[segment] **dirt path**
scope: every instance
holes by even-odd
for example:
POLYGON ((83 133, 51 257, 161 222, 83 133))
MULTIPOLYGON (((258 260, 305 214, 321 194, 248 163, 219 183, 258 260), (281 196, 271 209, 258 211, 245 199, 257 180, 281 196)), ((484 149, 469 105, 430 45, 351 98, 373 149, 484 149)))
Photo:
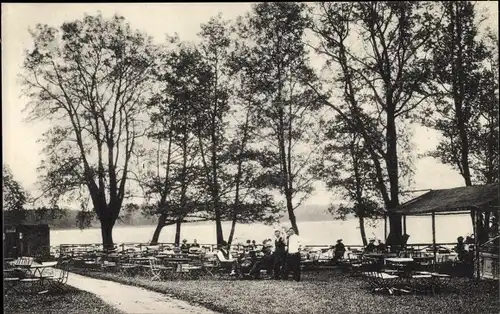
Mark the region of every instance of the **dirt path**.
POLYGON ((96 295, 112 306, 126 313, 149 314, 149 313, 166 314, 216 314, 214 312, 202 307, 191 305, 184 301, 172 298, 163 294, 155 292, 138 287, 130 286, 110 281, 91 278, 72 273, 70 273, 67 284, 81 290, 87 291, 96 295))

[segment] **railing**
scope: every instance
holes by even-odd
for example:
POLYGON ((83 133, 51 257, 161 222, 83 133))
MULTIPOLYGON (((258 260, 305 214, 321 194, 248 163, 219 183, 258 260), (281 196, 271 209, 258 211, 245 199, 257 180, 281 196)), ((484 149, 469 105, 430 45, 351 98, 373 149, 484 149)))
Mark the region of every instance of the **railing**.
MULTIPOLYGON (((74 256, 80 254, 92 252, 102 251, 103 247, 101 243, 92 243, 90 244, 63 244, 57 247, 51 247, 51 251, 59 254, 70 255, 74 256)), ((118 251, 124 252, 129 249, 137 249, 140 251, 146 251, 148 247, 152 247, 149 243, 143 243, 129 242, 127 243, 120 243, 115 245, 118 251)), ((414 244, 407 244, 405 249, 417 251, 428 247, 432 247, 432 243, 416 243, 414 244)), ((217 248, 217 244, 206 244, 200 243, 199 246, 212 253, 217 248)), ((333 245, 306 245, 305 247, 313 250, 322 248, 324 249, 329 248, 333 245)), ((174 248, 174 243, 159 243, 153 247, 158 247, 160 251, 169 246, 174 248)), ((361 250, 365 247, 361 245, 350 245, 348 244, 344 246, 351 250, 356 249, 361 250)), ((440 246, 450 248, 454 247, 457 243, 436 243, 436 246, 440 246)))

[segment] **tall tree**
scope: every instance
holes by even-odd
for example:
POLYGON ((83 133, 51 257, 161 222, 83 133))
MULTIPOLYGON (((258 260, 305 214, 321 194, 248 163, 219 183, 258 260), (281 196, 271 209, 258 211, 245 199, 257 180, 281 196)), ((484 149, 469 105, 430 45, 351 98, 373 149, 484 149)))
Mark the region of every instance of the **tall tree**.
POLYGON ((486 78, 482 76, 484 68, 482 64, 487 56, 485 46, 478 37, 475 5, 470 1, 441 2, 440 4, 443 14, 442 28, 437 35, 434 42, 428 45, 432 48, 434 65, 434 77, 437 85, 442 92, 434 105, 427 111, 432 113, 432 117, 425 116, 424 123, 428 126, 438 130, 444 134, 443 138, 433 155, 457 168, 464 179, 465 185, 469 186, 473 184, 473 176, 471 172, 471 130, 480 115, 480 102, 486 100, 480 96, 486 78))
POLYGON ((435 19, 432 2, 394 2, 324 3, 319 4, 313 9, 314 23, 312 28, 320 43, 315 47, 317 53, 326 58, 327 70, 338 72, 338 81, 330 80, 330 84, 339 83, 344 102, 329 100, 331 93, 324 94, 324 103, 362 136, 375 170, 377 187, 386 209, 389 210, 390 232, 387 242, 396 244, 401 242, 402 236, 401 216, 390 212, 399 205, 402 171, 411 172, 411 164, 404 162, 406 158, 401 158, 404 150, 397 147, 408 144, 409 137, 406 131, 408 115, 432 95, 432 90, 426 87, 430 77, 430 62, 424 49, 438 27, 435 19))
POLYGON ((52 127, 44 136, 46 146, 44 152, 46 156, 40 168, 43 190, 55 203, 63 196, 81 196, 84 188, 88 191, 93 209, 101 223, 102 240, 105 249, 114 247, 112 231, 128 192, 128 179, 132 172, 133 155, 138 152, 137 139, 144 135, 146 118, 144 110, 150 87, 150 72, 156 50, 151 38, 140 32, 133 30, 123 17, 116 16, 107 20, 100 15, 93 16, 86 15, 83 19, 65 23, 58 29, 45 25, 38 25, 32 33, 34 46, 27 51, 23 69, 22 82, 31 101, 27 106, 32 120, 50 120, 52 127))
POLYGON ((251 48, 249 60, 256 74, 253 79, 252 84, 258 87, 259 95, 262 99, 259 111, 259 127, 261 131, 261 138, 268 145, 268 153, 274 154, 278 163, 276 171, 277 176, 272 179, 273 183, 278 187, 285 200, 288 215, 292 228, 299 233, 294 211, 312 192, 312 182, 314 178, 309 170, 311 160, 317 151, 302 149, 308 143, 312 144, 317 135, 313 130, 315 123, 314 117, 311 113, 319 108, 318 103, 305 82, 313 80, 313 73, 310 67, 306 48, 304 42, 305 30, 307 23, 304 13, 305 4, 296 3, 260 3, 253 6, 252 12, 242 21, 242 27, 243 33, 251 48))
POLYGON ((152 151, 151 168, 146 175, 147 195, 155 200, 154 204, 150 204, 144 208, 147 215, 158 215, 158 223, 150 243, 157 243, 162 228, 167 225, 176 224, 175 243, 179 244, 181 223, 185 221, 202 219, 199 215, 195 215, 196 204, 204 194, 200 192, 198 178, 203 175, 200 168, 198 150, 198 142, 193 132, 195 124, 197 103, 204 100, 198 92, 210 84, 205 75, 209 70, 203 62, 201 54, 192 46, 185 43, 179 42, 177 38, 172 38, 171 43, 175 44, 173 50, 163 54, 160 64, 155 72, 160 88, 149 104, 149 110, 154 129, 150 134, 150 138, 157 141, 158 145, 152 151), (166 149, 161 148, 163 142, 166 149))
POLYGON ((229 67, 233 79, 232 83, 232 114, 234 118, 232 125, 234 129, 227 152, 229 156, 228 171, 230 180, 233 184, 227 185, 233 198, 229 212, 231 227, 227 243, 232 243, 237 222, 260 222, 271 223, 275 221, 281 208, 274 201, 271 194, 272 186, 266 185, 266 181, 261 179, 269 169, 269 164, 263 162, 263 151, 258 144, 258 109, 261 104, 257 85, 253 84, 256 74, 249 59, 250 50, 246 43, 241 41, 241 37, 237 36, 234 44, 235 49, 230 58, 229 67))
MULTIPOLYGON (((439 96, 427 109, 422 116, 424 125, 437 130, 443 135, 436 149, 429 154, 458 170, 466 186, 481 183, 498 182, 498 121, 498 63, 494 59, 498 54, 498 41, 491 35, 481 38, 478 29, 480 21, 475 3, 468 1, 457 1, 455 2, 441 2, 439 7, 443 14, 442 26, 435 39, 429 46, 433 54, 435 83, 440 92, 439 96)), ((486 241, 490 217, 487 213, 480 221, 479 235, 480 241, 486 241)), ((474 222, 474 211, 471 218, 474 222)))
POLYGON ((211 18, 209 22, 201 26, 199 50, 206 65, 209 69, 205 76, 209 83, 199 94, 204 96, 204 101, 197 103, 197 115, 194 129, 199 142, 199 150, 203 168, 205 183, 210 194, 212 211, 215 219, 217 244, 221 244, 224 240, 222 225, 223 211, 221 201, 221 193, 224 183, 222 179, 224 163, 228 161, 223 158, 223 153, 227 144, 227 117, 230 109, 229 98, 230 94, 227 71, 228 67, 227 63, 231 44, 229 22, 223 20, 221 15, 211 18))

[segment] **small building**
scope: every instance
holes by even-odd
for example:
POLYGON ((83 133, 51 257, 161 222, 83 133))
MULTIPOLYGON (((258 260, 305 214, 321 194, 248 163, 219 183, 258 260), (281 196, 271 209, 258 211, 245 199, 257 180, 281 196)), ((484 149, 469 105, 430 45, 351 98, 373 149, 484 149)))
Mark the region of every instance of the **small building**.
POLYGON ((17 225, 4 225, 3 242, 4 252, 3 250, 4 257, 11 258, 16 258, 20 256, 29 256, 46 258, 50 256, 50 229, 48 224, 21 224, 17 225))
POLYGON ((3 211, 3 251, 4 257, 11 258, 15 258, 21 256, 29 256, 46 258, 50 256, 50 230, 48 221, 42 219, 38 219, 35 212, 28 209, 21 219, 17 214, 9 211, 3 211))
MULTIPOLYGON (((499 187, 498 183, 493 183, 484 185, 468 186, 449 189, 432 190, 391 210, 392 213, 397 213, 403 215, 403 228, 406 229, 406 216, 427 215, 432 215, 433 247, 436 247, 435 232, 435 215, 442 215, 464 213, 474 213, 475 218, 473 222, 474 235, 474 267, 477 278, 493 279, 500 280, 499 265, 499 237, 498 220, 496 226, 492 228, 493 233, 488 235, 489 238, 484 243, 479 241, 478 232, 477 232, 479 224, 478 217, 483 214, 496 217, 500 216, 499 207, 499 187)), ((436 249, 434 249, 434 262, 436 262, 436 249)))

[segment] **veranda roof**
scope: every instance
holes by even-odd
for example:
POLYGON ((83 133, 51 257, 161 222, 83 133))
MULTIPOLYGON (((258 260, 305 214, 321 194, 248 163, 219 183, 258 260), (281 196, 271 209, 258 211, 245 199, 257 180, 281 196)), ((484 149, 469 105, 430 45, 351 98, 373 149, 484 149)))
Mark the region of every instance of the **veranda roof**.
POLYGON ((470 186, 448 189, 432 190, 420 196, 401 205, 398 208, 388 211, 392 213, 399 213, 405 215, 416 215, 433 213, 440 213, 468 211, 478 209, 484 211, 495 211, 499 210, 498 206, 499 192, 499 186, 497 182, 493 184, 470 186))

